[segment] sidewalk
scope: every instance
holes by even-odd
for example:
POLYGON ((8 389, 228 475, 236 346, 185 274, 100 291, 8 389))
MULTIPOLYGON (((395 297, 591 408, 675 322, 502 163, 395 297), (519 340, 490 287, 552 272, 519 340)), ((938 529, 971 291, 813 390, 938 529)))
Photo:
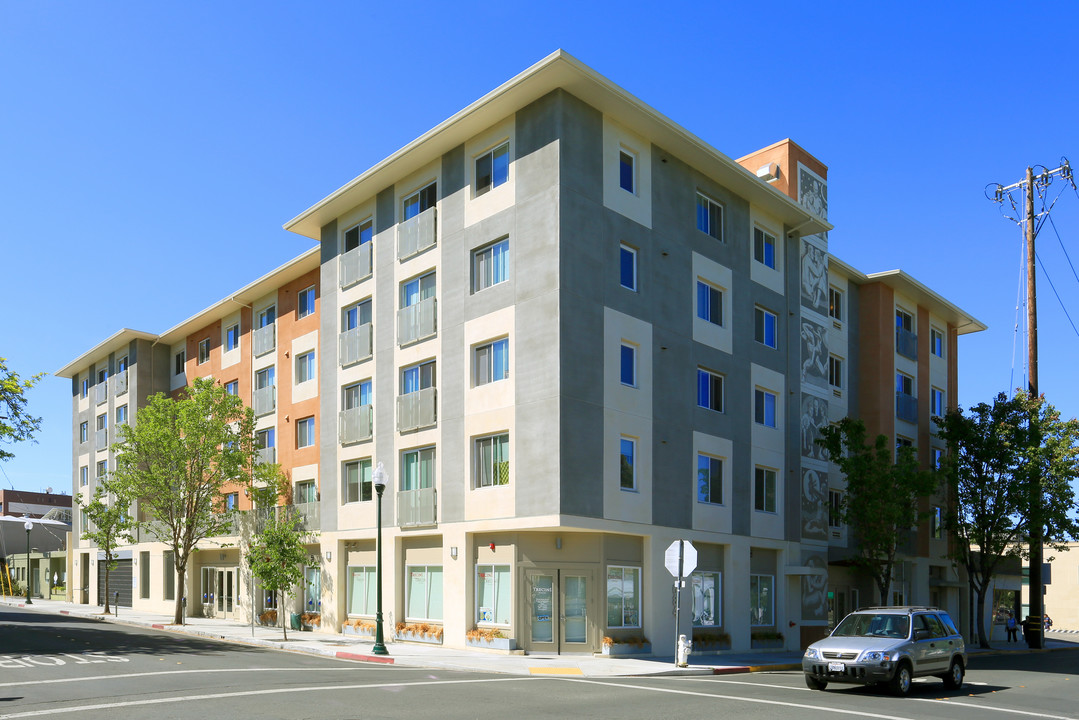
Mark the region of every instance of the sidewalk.
MULTIPOLYGON (((729 653, 691 656, 689 668, 677 668, 671 657, 631 658, 587 655, 511 654, 479 649, 460 649, 415 643, 386 641, 389 656, 372 655, 372 639, 334 633, 289 631, 289 641, 282 641, 282 629, 250 625, 228 620, 207 618, 189 618, 184 626, 171 625, 172 616, 119 608, 119 615, 102 616, 100 606, 35 599, 30 607, 12 598, 0 598, 0 604, 42 612, 68 615, 139 627, 151 627, 171 632, 315 655, 415 667, 523 675, 550 674, 602 677, 655 675, 703 675, 801 669, 801 653, 785 652, 729 653)), ((1031 652, 1023 642, 996 642, 990 652, 968 646, 968 655, 1004 652, 1031 652)), ((1079 647, 1070 637, 1046 637, 1047 650, 1079 647)))

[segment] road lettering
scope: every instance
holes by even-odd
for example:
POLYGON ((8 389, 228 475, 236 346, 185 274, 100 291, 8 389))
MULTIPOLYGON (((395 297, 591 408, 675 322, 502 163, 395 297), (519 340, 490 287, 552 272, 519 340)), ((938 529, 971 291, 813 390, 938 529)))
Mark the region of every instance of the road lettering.
POLYGON ((38 667, 42 666, 49 667, 61 666, 68 663, 75 664, 91 664, 111 662, 129 662, 128 658, 107 655, 102 652, 91 651, 79 654, 63 653, 59 655, 38 655, 10 656, 0 656, 0 669, 17 669, 38 667))

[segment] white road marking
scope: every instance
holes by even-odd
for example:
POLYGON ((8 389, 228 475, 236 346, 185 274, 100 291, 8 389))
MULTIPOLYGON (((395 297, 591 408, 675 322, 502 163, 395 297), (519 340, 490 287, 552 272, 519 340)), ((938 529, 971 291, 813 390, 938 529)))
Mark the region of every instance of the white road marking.
POLYGON ((230 668, 175 670, 133 673, 39 680, 35 680, 7 683, 0 683, 0 688, 6 688, 20 686, 80 682, 156 676, 209 673, 261 672, 276 671, 301 672, 356 671, 356 666, 350 667, 318 668, 279 668, 275 667, 257 668, 230 668))

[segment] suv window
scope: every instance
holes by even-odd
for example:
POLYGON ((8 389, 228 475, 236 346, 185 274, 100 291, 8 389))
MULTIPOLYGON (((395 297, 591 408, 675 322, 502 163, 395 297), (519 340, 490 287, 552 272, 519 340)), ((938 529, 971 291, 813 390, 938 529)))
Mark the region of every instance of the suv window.
POLYGON ((924 618, 928 626, 931 637, 946 637, 948 633, 938 617, 935 615, 925 615, 924 618))
POLYGON ((941 613, 939 618, 943 623, 947 631, 947 635, 959 635, 959 632, 951 618, 947 613, 941 613))

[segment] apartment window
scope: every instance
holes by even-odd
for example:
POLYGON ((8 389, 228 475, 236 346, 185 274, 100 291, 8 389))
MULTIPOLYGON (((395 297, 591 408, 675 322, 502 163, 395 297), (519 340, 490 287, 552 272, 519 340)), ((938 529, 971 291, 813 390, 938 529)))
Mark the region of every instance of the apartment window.
POLYGON ((88 422, 85 421, 80 424, 79 433, 80 443, 84 443, 88 441, 88 422))
POLYGON ((930 394, 931 404, 931 415, 939 417, 945 415, 945 408, 944 391, 938 388, 933 387, 930 394))
POLYGON ((777 472, 773 469, 757 466, 755 470, 754 491, 754 507, 758 512, 777 513, 777 472))
POLYGON ((347 613, 351 616, 372 616, 376 614, 377 606, 377 597, 376 593, 377 583, 377 568, 373 566, 358 567, 350 566, 348 570, 347 603, 347 613))
POLYGON ((511 598, 512 594, 511 571, 509 565, 476 565, 476 622, 503 625, 510 625, 512 614, 511 598))
POLYGON ((346 230, 344 234, 344 252, 347 252, 369 242, 373 239, 373 219, 369 218, 364 221, 346 230))
POLYGON ((233 512, 237 510, 238 504, 238 493, 229 493, 224 495, 224 506, 225 512, 233 512))
POLYGON ((622 189, 636 195, 636 154, 624 148, 619 151, 619 184, 622 189))
POLYGON ((347 331, 366 324, 370 324, 372 320, 371 300, 367 299, 344 309, 342 317, 343 331, 347 331))
POLYGON ((88 485, 88 466, 80 466, 80 486, 84 487, 88 485))
POLYGON ((829 358, 829 384, 836 389, 842 389, 843 385, 843 359, 832 355, 829 358))
POLYGON ((696 201, 696 220, 698 229, 718 240, 723 240, 722 226, 723 214, 723 207, 705 196, 698 193, 696 201))
POLYGON ((630 344, 622 343, 620 347, 620 379, 622 384, 631 387, 636 387, 637 383, 637 348, 630 344))
POLYGON ((637 290, 637 250, 621 243, 620 248, 620 283, 622 287, 635 291, 637 290))
POLYGON ((436 362, 432 360, 402 370, 402 387, 401 394, 408 394, 432 387, 436 387, 436 362))
POLYGON ((184 349, 175 354, 174 374, 179 375, 185 373, 186 353, 184 349))
POLYGON ((692 623, 694 627, 710 627, 722 625, 722 585, 721 572, 698 572, 691 573, 690 580, 692 603, 692 623))
POLYGON ((103 369, 98 371, 97 378, 97 383, 102 384, 106 383, 108 377, 108 373, 107 369, 103 369))
POLYGON ((261 329, 262 328, 274 324, 276 317, 276 307, 272 305, 267 308, 259 312, 257 316, 257 327, 261 329))
POLYGON ((100 431, 107 429, 107 414, 103 413, 96 417, 96 430, 100 431))
POLYGON ((509 445, 508 434, 504 433, 497 435, 476 439, 474 451, 475 464, 474 479, 474 487, 478 488, 502 485, 509 485, 509 445))
POLYGON ((316 484, 314 480, 304 480, 296 483, 293 499, 293 504, 310 504, 318 501, 318 493, 316 484))
POLYGON ((315 309, 315 287, 312 285, 299 292, 297 299, 297 314, 298 318, 304 318, 314 313, 315 309))
POLYGON ((443 570, 441 566, 406 566, 406 621, 441 621, 443 617, 443 570))
POLYGON ((829 490, 828 525, 831 528, 840 528, 842 525, 841 516, 842 496, 840 491, 834 490, 829 490))
POLYGON ((209 338, 201 340, 198 344, 198 364, 200 365, 208 362, 210 355, 210 342, 209 338))
POLYGON ((930 534, 933 539, 943 539, 943 510, 941 506, 933 506, 930 518, 930 534))
POLYGON ((750 610, 752 626, 774 626, 774 576, 751 574, 750 579, 750 610))
POLYGON ((620 438, 620 487, 624 490, 636 490, 635 460, 636 440, 624 436, 620 438))
POLYGON ((777 316, 772 312, 760 307, 755 307, 755 331, 755 340, 759 343, 763 344, 770 348, 777 349, 777 316))
POLYGON ((509 369, 508 362, 508 338, 503 338, 475 347, 474 385, 479 386, 508 378, 509 369))
POLYGON ((759 228, 754 228, 754 259, 769 268, 775 269, 776 265, 776 260, 775 256, 776 248, 776 237, 759 228))
POLYGON ((754 417, 757 424, 772 428, 776 428, 776 409, 777 395, 770 391, 759 388, 756 388, 754 394, 754 417))
POLYGON ((344 462, 342 478, 342 495, 344 503, 364 502, 372 500, 372 467, 370 459, 344 462))
POLYGON ((607 628, 640 628, 640 601, 641 569, 636 567, 608 566, 607 573, 607 628))
POLYGON ((405 491, 432 488, 435 484, 435 448, 431 447, 404 452, 402 456, 401 481, 401 490, 405 491))
POLYGON ((275 428, 268 428, 257 431, 255 435, 256 447, 262 449, 271 448, 275 447, 275 428))
POLYGON ((719 458, 703 454, 698 454, 697 473, 697 490, 698 502, 713 504, 723 504, 722 477, 723 461, 719 458))
POLYGON ((309 381, 314 379, 315 371, 315 355, 313 350, 297 355, 295 360, 296 378, 296 383, 298 384, 309 381))
POLYGON ((437 198, 436 197, 437 184, 433 182, 407 197, 403 200, 403 219, 408 220, 433 207, 435 207, 437 198))
POLYGON ((930 333, 930 350, 932 354, 938 357, 943 357, 943 350, 944 336, 942 332, 935 328, 931 328, 930 333))
POLYGON ((719 326, 723 325, 723 295, 722 291, 698 279, 697 284, 696 310, 697 317, 719 326))
POLYGON ((227 395, 235 396, 238 395, 238 380, 233 380, 225 383, 224 387, 227 395))
POLYGON ((829 287, 829 315, 834 321, 843 322, 843 292, 833 287, 829 287))
POLYGON ((348 385, 343 388, 343 405, 342 409, 346 410, 353 409, 363 406, 372 405, 372 385, 370 380, 348 385))
POLYGON ((115 425, 122 425, 127 424, 128 418, 128 407, 126 404, 116 408, 116 414, 115 425))
POLYGON ((899 450, 905 448, 909 448, 913 449, 914 443, 912 439, 900 435, 896 435, 896 443, 897 457, 899 450))
POLYGON ((226 351, 231 351, 239 348, 240 326, 238 323, 227 328, 225 341, 226 347, 226 351))
POLYGON ((297 429, 297 448, 303 448, 315 445, 315 421, 313 416, 298 420, 296 425, 297 429))
POLYGON ((508 180, 509 162, 509 143, 505 142, 475 159, 475 170, 476 186, 475 193, 477 197, 484 194, 493 188, 501 185, 508 180))
POLYGON ((436 288, 436 276, 433 271, 422 276, 406 282, 402 284, 402 294, 401 303, 402 307, 409 307, 417 304, 421 301, 435 296, 436 288))
POLYGON ((88 378, 84 378, 81 380, 80 391, 80 397, 84 399, 88 397, 88 392, 89 382, 88 378))
POLYGON ((901 309, 897 308, 896 311, 896 327, 899 329, 905 330, 909 332, 913 332, 913 318, 911 314, 901 309))
POLYGON ((508 238, 503 238, 495 242, 473 251, 472 263, 473 281, 473 292, 477 292, 508 280, 508 262, 509 242, 508 238))
POLYGON ((105 478, 108 470, 107 465, 107 461, 102 461, 96 462, 96 479, 101 480, 105 478))
POLYGON ((932 448, 932 457, 933 467, 936 469, 940 469, 942 464, 943 452, 940 448, 932 448))
POLYGON ((723 392, 724 380, 723 376, 711 372, 702 368, 698 368, 698 406, 719 412, 723 412, 724 406, 724 397, 723 392))

